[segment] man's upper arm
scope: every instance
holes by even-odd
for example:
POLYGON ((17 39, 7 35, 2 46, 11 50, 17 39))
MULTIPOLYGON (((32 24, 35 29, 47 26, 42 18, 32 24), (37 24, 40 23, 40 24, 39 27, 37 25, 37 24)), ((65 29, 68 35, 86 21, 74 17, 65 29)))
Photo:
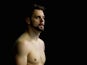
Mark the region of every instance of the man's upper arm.
POLYGON ((27 50, 26 43, 21 42, 17 42, 15 48, 16 53, 15 51, 15 57, 16 65, 27 65, 27 50))

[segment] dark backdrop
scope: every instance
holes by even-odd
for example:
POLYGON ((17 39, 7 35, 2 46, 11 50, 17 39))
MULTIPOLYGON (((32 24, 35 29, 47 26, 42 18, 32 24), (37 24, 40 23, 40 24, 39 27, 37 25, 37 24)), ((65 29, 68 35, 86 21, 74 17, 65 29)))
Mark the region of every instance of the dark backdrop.
MULTIPOLYGON (((83 41, 78 38, 80 38, 79 34, 81 33, 78 32, 80 28, 79 27, 77 20, 80 18, 78 18, 79 12, 78 10, 79 6, 75 4, 78 4, 74 2, 60 1, 62 2, 58 1, 53 1, 43 0, 43 2, 46 7, 46 20, 45 31, 41 33, 41 36, 40 37, 45 41, 46 51, 45 49, 46 53, 46 58, 47 56, 46 65, 54 64, 53 65, 59 64, 57 65, 68 64, 70 65, 76 63, 74 62, 80 63, 82 62, 79 62, 81 57, 79 57, 80 55, 79 53, 81 50, 78 45, 81 45, 77 43, 79 42, 77 41, 81 42, 83 41)), ((11 63, 12 59, 11 55, 12 47, 12 46, 14 42, 21 33, 23 33, 24 29, 22 26, 23 26, 23 23, 20 21, 23 21, 24 10, 26 2, 21 2, 23 1, 19 2, 15 1, 16 2, 3 2, 3 5, 1 5, 1 31, 0 29, 1 35, 1 40, 0 44, 1 42, 0 48, 1 46, 1 53, 0 57, 1 59, 1 63, 0 65, 5 65, 9 64, 10 65, 12 62, 11 63)), ((29 0, 28 4, 32 2, 29 0)), ((41 1, 40 2, 41 4, 41 1)))

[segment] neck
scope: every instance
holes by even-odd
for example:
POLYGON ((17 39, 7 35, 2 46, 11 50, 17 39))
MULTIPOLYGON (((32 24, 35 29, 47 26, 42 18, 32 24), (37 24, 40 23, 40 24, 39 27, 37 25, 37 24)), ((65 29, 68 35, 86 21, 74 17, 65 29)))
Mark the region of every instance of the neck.
POLYGON ((41 32, 36 30, 37 29, 35 29, 31 27, 30 26, 27 30, 27 32, 31 38, 37 40, 39 37, 41 32))

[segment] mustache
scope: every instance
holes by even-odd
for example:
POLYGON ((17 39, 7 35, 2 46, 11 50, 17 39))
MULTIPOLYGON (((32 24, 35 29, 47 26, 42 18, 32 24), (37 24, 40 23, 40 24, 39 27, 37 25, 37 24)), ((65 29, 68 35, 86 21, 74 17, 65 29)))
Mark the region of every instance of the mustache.
POLYGON ((41 23, 38 25, 43 25, 43 26, 45 25, 41 23))

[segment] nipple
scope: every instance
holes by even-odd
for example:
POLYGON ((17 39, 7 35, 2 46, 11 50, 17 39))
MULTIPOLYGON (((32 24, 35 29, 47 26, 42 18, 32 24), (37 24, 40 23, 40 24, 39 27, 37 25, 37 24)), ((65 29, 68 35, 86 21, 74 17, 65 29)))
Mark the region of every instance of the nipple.
POLYGON ((36 61, 36 59, 33 60, 36 61))

